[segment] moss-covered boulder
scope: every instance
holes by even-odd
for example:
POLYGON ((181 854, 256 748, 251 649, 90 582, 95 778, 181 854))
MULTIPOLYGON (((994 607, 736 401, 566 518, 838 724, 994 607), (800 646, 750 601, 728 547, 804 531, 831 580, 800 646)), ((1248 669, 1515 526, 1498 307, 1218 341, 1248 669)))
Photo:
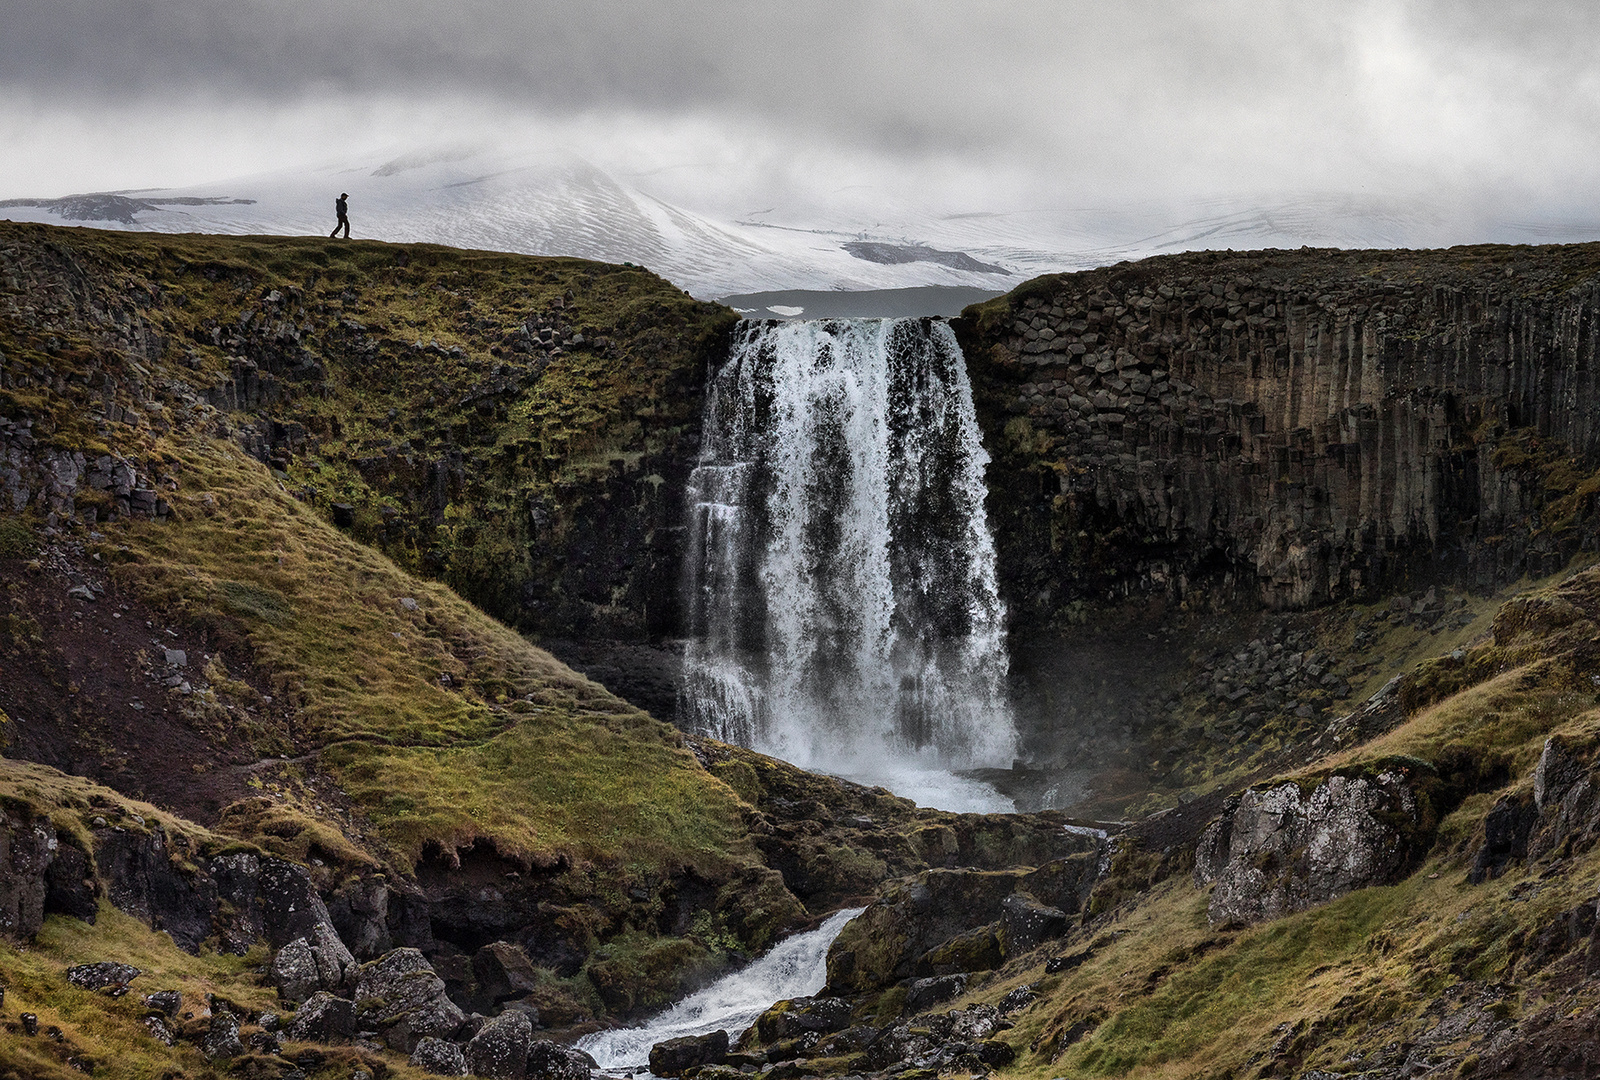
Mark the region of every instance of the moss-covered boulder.
MULTIPOLYGON (((858 994, 882 989, 905 979, 993 969, 1007 957, 1001 938, 1007 902, 1019 898, 1057 909, 1064 915, 1081 911, 1095 883, 1097 860, 1084 852, 1037 869, 1025 868, 1007 871, 929 870, 892 885, 858 917, 846 926, 828 952, 828 990, 834 994, 858 994)), ((1083 846, 1098 846, 1091 838, 1075 837, 1083 846)))

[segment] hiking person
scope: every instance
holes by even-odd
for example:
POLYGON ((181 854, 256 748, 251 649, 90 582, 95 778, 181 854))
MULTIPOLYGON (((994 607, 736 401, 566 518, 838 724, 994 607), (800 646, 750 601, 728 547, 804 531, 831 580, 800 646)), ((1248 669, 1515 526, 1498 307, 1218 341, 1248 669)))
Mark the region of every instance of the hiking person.
POLYGON ((349 238, 349 223, 347 215, 347 205, 348 193, 341 193, 337 200, 335 205, 337 220, 334 230, 329 234, 331 238, 338 236, 342 226, 344 232, 344 238, 349 238))

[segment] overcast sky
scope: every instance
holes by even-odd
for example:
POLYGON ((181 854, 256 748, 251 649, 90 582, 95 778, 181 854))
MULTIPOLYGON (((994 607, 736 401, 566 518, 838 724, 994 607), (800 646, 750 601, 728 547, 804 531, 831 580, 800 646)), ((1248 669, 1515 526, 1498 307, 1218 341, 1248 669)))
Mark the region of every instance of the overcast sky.
POLYGON ((703 202, 749 211, 770 194, 803 192, 822 201, 851 188, 970 209, 1324 193, 1427 198, 1510 213, 1591 219, 1600 134, 1600 4, 1555 0, 1520 5, 1479 0, 1385 0, 1381 2, 1039 2, 600 0, 0 0, 0 197, 191 184, 360 153, 475 138, 556 143, 668 186, 685 165, 703 202))

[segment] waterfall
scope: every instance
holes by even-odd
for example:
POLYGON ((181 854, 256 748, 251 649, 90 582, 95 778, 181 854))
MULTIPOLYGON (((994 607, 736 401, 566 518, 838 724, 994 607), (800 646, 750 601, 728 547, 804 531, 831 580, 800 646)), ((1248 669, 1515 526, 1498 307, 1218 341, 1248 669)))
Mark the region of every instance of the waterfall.
POLYGON ((602 1069, 615 1071, 643 1069, 652 1046, 667 1039, 726 1030, 734 1040, 775 1002, 817 994, 826 984, 826 959, 829 947, 847 923, 864 909, 855 908, 834 913, 818 929, 789 937, 748 966, 691 995, 641 1027, 599 1032, 581 1038, 576 1045, 593 1056, 602 1069))
POLYGON ((741 323, 731 355, 708 383, 701 458, 689 481, 690 536, 685 577, 690 629, 678 712, 686 727, 799 764, 895 788, 922 801, 930 775, 939 774, 949 809, 1008 809, 949 778, 949 768, 1010 765, 1017 738, 1006 695, 1007 661, 993 547, 984 509, 986 453, 980 441, 964 359, 947 324, 929 319, 741 323))

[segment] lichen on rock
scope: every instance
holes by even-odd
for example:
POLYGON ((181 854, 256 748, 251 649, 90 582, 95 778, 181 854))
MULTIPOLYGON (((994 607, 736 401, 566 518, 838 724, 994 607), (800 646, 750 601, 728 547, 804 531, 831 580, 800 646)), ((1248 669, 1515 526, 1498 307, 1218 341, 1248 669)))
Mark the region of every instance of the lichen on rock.
POLYGON ((1207 828, 1197 845, 1194 875, 1197 886, 1216 885, 1207 912, 1213 925, 1256 924, 1323 903, 1359 888, 1391 883, 1405 873, 1431 840, 1424 801, 1413 787, 1407 766, 1399 766, 1361 775, 1334 774, 1308 783, 1289 781, 1247 790, 1229 801, 1222 815, 1207 828))

